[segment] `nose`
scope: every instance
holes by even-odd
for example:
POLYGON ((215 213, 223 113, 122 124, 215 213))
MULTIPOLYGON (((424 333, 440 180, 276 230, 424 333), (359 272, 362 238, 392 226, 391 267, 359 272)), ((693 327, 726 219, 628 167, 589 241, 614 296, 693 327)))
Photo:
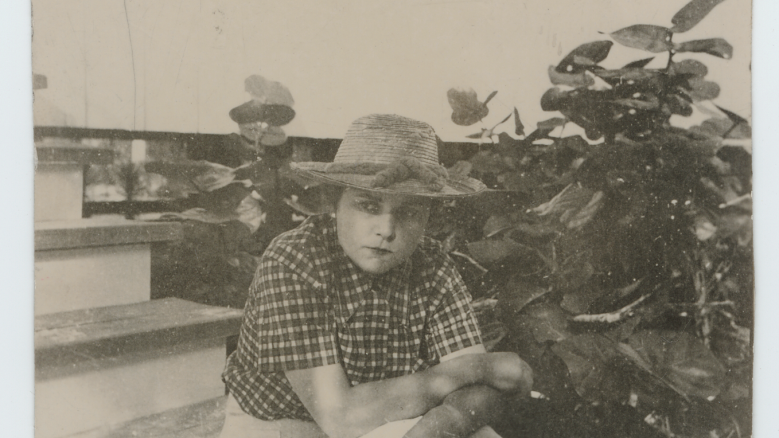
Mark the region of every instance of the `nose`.
POLYGON ((383 214, 375 216, 375 222, 374 229, 375 233, 383 238, 386 242, 391 242, 395 239, 396 235, 395 230, 395 219, 394 215, 390 214, 383 214))

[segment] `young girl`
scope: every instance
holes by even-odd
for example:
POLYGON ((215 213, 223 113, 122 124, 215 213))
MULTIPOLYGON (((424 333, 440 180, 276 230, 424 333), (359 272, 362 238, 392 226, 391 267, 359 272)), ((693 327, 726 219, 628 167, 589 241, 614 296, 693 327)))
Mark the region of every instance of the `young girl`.
POLYGON ((472 178, 451 178, 439 163, 436 136, 430 125, 395 115, 371 115, 356 120, 346 134, 333 163, 295 163, 293 169, 309 178, 338 187, 334 215, 313 216, 295 229, 278 236, 266 250, 251 287, 237 349, 228 359, 223 376, 230 393, 222 437, 358 437, 369 433, 373 436, 461 436, 494 434, 487 424, 499 409, 503 392, 529 392, 532 382, 531 369, 512 353, 485 353, 465 286, 453 263, 437 242, 423 236, 434 199, 474 195, 486 189, 472 178))

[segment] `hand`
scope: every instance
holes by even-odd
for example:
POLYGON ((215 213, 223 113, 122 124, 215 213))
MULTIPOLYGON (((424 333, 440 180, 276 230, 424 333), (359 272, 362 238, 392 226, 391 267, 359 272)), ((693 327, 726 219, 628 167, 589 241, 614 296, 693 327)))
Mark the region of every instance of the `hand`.
POLYGON ((484 383, 501 391, 508 392, 519 392, 525 394, 530 392, 533 384, 533 372, 529 365, 516 354, 507 352, 487 353, 484 358, 486 363, 483 372, 484 383))

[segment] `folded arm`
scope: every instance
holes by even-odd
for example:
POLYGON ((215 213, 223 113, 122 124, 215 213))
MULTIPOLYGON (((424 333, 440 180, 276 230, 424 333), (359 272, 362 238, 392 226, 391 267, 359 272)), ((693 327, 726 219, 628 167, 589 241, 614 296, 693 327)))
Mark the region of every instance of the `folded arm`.
POLYGON ((463 355, 441 363, 424 371, 400 377, 351 386, 341 365, 331 365, 307 369, 287 371, 286 375, 296 393, 319 426, 331 437, 346 438, 358 437, 388 422, 417 417, 440 405, 445 398, 459 389, 474 385, 486 385, 501 391, 520 391, 526 383, 526 365, 513 353, 488 353, 463 355))
MULTIPOLYGON (((472 385, 455 391, 447 396, 441 404, 431 409, 405 434, 403 438, 440 438, 469 437, 484 426, 497 427, 504 416, 510 394, 485 385, 472 385)), ((521 394, 529 394, 532 383, 532 372, 528 366, 524 365, 527 371, 517 391, 521 394)))

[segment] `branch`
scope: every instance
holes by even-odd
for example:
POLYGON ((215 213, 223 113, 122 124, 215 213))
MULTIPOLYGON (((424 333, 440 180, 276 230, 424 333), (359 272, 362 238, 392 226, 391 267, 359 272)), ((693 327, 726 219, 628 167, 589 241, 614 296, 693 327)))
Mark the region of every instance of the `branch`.
POLYGON ((751 198, 751 193, 747 193, 747 194, 740 196, 729 201, 725 203, 720 204, 718 207, 721 209, 731 206, 736 205, 746 200, 752 199, 751 198))
POLYGON ((489 271, 485 268, 474 259, 471 257, 465 254, 458 251, 452 251, 450 254, 462 257, 469 261, 471 263, 476 267, 483 273, 487 273, 489 271))
POLYGON ((577 322, 587 322, 610 323, 618 322, 631 313, 633 309, 648 298, 651 294, 647 294, 640 297, 640 298, 624 307, 614 312, 599 314, 588 314, 578 315, 572 319, 577 322))
POLYGON ((732 307, 736 304, 730 300, 725 300, 723 301, 716 301, 708 302, 701 304, 697 303, 683 303, 675 304, 674 307, 679 309, 686 310, 695 310, 699 309, 703 307, 717 307, 728 306, 732 307))

